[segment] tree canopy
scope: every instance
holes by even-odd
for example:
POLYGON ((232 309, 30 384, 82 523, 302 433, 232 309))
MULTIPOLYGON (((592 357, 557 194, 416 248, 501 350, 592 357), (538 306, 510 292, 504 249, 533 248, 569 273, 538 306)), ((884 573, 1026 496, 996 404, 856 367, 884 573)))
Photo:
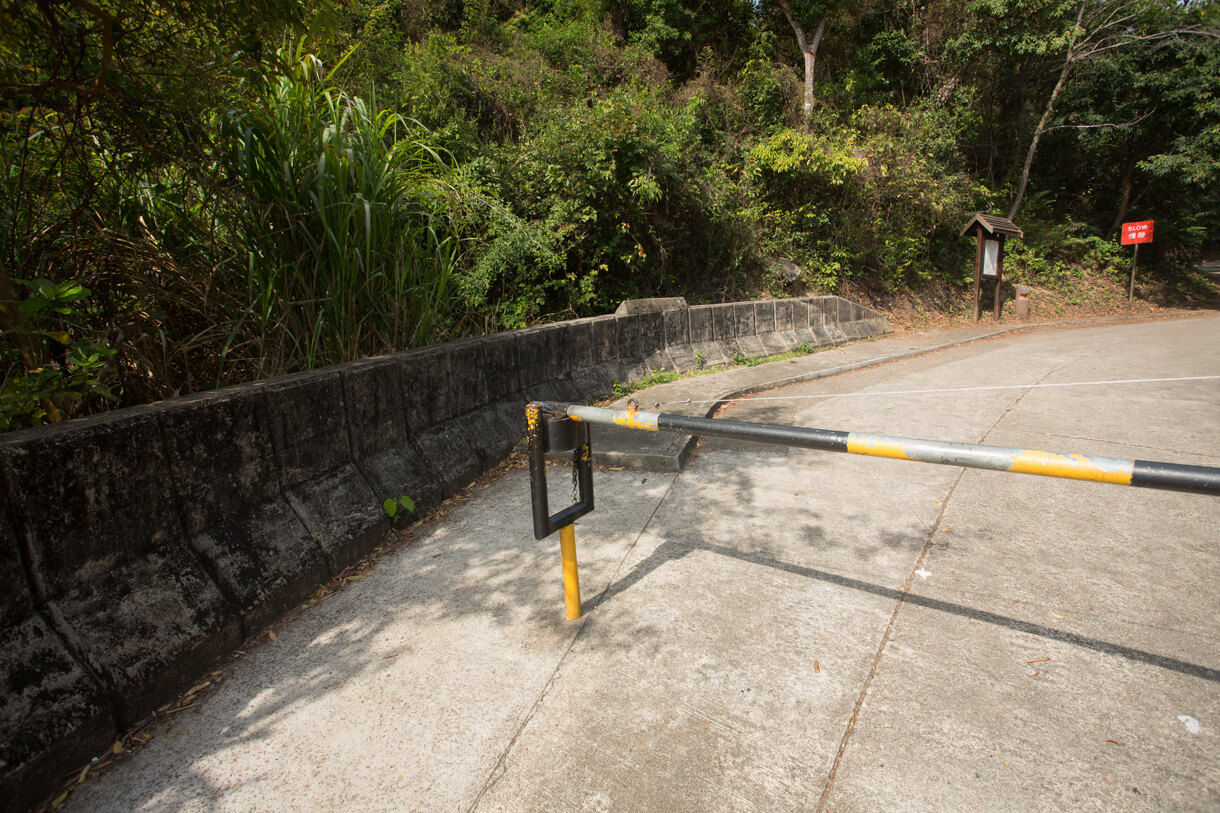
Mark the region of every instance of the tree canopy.
POLYGON ((622 298, 680 294, 694 301, 791 293, 793 284, 772 272, 779 258, 800 265, 802 291, 952 289, 970 276, 970 250, 956 232, 974 211, 1010 213, 1030 236, 1013 261, 1033 275, 1073 262, 1112 267, 1117 229, 1127 219, 1158 219, 1157 242, 1146 257, 1166 274, 1182 274, 1203 252, 1220 248, 1220 6, 1212 0, 935 0, 928 2, 805 0, 254 0, 119 3, 112 0, 5 0, 0 7, 0 354, 0 429, 451 337, 612 310, 622 298))

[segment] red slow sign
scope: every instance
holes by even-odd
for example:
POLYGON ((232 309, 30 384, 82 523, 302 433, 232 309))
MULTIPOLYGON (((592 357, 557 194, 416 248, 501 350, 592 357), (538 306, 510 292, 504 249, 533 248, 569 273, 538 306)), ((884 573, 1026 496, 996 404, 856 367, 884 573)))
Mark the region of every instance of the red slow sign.
POLYGON ((1126 245, 1145 243, 1150 243, 1153 241, 1154 221, 1150 220, 1146 221, 1124 223, 1122 227, 1121 244, 1126 245))

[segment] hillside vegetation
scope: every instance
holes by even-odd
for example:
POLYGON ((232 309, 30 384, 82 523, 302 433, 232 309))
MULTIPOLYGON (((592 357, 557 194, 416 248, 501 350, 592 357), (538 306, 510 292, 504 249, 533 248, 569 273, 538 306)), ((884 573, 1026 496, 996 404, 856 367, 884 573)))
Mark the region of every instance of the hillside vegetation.
POLYGON ((963 0, 843 2, 808 0, 350 0, 192 0, 128 3, 106 0, 5 0, 0 17, 0 430, 456 337, 611 311, 622 299, 680 294, 695 302, 832 291, 924 310, 961 313, 975 249, 958 231, 975 211, 1009 215, 1027 232, 1007 253, 1009 278, 1052 291, 1055 303, 1121 300, 1131 254, 1116 241, 1122 221, 1156 219, 1156 243, 1142 247, 1140 296, 1164 304, 1208 301, 1215 291, 1189 268, 1220 245, 1220 10, 1216 3, 1137 0, 963 0))

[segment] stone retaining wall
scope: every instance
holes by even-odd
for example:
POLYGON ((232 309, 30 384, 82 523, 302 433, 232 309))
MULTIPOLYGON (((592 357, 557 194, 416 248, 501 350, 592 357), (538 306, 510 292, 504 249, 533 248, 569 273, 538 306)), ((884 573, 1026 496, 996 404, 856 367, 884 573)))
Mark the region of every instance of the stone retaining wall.
POLYGON ((62 780, 141 718, 188 687, 213 663, 372 549, 391 530, 381 501, 407 493, 424 513, 505 458, 524 433, 524 406, 529 400, 584 401, 609 395, 613 381, 639 379, 662 369, 683 371, 726 361, 739 351, 751 357, 876 335, 889 330, 880 314, 837 297, 694 306, 666 300, 662 309, 624 308, 622 314, 570 321, 428 347, 5 435, 0 440, 0 785, 13 809, 32 806, 54 792, 62 780))

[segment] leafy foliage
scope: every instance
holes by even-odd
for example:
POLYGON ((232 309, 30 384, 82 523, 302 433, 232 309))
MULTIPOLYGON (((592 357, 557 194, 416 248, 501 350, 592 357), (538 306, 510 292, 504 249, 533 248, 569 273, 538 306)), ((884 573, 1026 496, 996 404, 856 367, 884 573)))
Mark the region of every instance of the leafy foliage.
POLYGON ((463 283, 474 309, 500 314, 500 326, 520 326, 549 313, 588 314, 612 310, 620 300, 709 287, 702 279, 710 267, 733 274, 737 269, 740 230, 730 221, 727 207, 717 207, 716 192, 708 179, 698 113, 703 102, 694 98, 675 116, 672 96, 663 88, 633 83, 609 89, 578 106, 558 108, 533 118, 524 136, 516 143, 491 150, 486 161, 472 163, 466 175, 472 182, 470 230, 485 237, 472 253, 472 266, 463 283))
POLYGON ((102 380, 107 360, 115 351, 101 342, 83 336, 76 320, 91 292, 74 283, 55 283, 45 279, 20 282, 31 291, 19 306, 25 320, 6 332, 44 339, 50 347, 51 359, 39 366, 29 367, 24 362, 16 345, 0 347, 0 431, 33 426, 45 422, 52 412, 61 410, 70 416, 90 400, 114 401, 114 396, 102 380))
POLYGON ((320 61, 300 45, 280 50, 281 61, 292 65, 291 71, 270 79, 250 104, 226 114, 221 122, 223 163, 242 190, 241 208, 233 211, 229 226, 240 245, 247 247, 245 286, 249 294, 250 326, 234 327, 257 342, 264 373, 295 366, 307 368, 429 342, 446 310, 457 242, 447 209, 446 188, 438 180, 445 168, 438 154, 418 137, 418 129, 396 114, 371 109, 363 100, 326 85, 320 61))
POLYGON ((1010 243, 1011 268, 1017 277, 1070 288, 1081 268, 1119 278, 1123 256, 1113 240, 1122 219, 1157 219, 1157 242, 1141 252, 1141 265, 1170 276, 1220 244, 1220 59, 1217 3, 1146 0, 937 0, 927 3, 704 0, 430 0, 113 2, 112 0, 0 4, 0 288, 4 429, 452 337, 613 310, 621 299, 676 294, 697 301, 836 290, 946 289, 969 280, 971 247, 956 231, 976 211, 1000 212, 1029 189, 1019 221, 1028 239, 1010 243), (804 110, 804 65, 783 6, 820 41, 809 110, 804 110), (771 269, 802 267, 800 280, 783 279, 771 269))
POLYGON ((942 271, 944 260, 951 259, 954 233, 970 203, 968 180, 937 157, 935 122, 918 110, 906 113, 889 108, 862 108, 848 126, 823 121, 811 134, 789 129, 778 131, 755 144, 747 156, 746 173, 754 200, 751 212, 773 236, 770 251, 794 257, 805 267, 810 283, 832 291, 842 278, 867 278, 893 286, 925 280, 942 271))

